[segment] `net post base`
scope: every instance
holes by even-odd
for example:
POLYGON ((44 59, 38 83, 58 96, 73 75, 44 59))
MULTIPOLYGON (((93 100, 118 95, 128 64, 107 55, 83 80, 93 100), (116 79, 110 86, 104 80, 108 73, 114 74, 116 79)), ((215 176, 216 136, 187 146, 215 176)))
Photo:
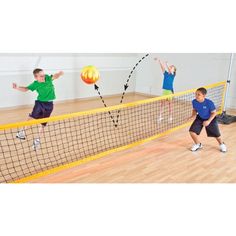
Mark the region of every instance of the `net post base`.
POLYGON ((236 122, 236 116, 226 114, 225 110, 223 113, 217 116, 217 119, 220 124, 230 124, 234 122, 236 122))

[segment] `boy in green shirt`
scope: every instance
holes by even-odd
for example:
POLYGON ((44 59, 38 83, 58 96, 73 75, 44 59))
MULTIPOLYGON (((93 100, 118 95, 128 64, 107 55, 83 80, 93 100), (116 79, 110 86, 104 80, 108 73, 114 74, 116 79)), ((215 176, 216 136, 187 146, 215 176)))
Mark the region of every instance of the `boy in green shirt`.
MULTIPOLYGON (((35 81, 26 87, 19 86, 18 87, 16 83, 13 83, 13 89, 15 89, 23 92, 32 91, 37 91, 38 95, 37 99, 34 106, 32 113, 29 114, 29 116, 28 120, 33 119, 38 119, 50 117, 51 114, 53 110, 53 101, 56 97, 55 96, 55 89, 53 84, 53 80, 57 79, 64 74, 62 71, 50 76, 44 73, 45 72, 41 69, 38 68, 33 71, 33 76, 34 74, 35 81)), ((47 123, 42 123, 42 125, 39 131, 39 137, 34 140, 33 145, 33 149, 36 150, 40 147, 40 137, 43 132, 45 127, 47 123)), ((17 135, 16 136, 17 138, 25 140, 25 132, 23 128, 22 130, 18 131, 17 135)))

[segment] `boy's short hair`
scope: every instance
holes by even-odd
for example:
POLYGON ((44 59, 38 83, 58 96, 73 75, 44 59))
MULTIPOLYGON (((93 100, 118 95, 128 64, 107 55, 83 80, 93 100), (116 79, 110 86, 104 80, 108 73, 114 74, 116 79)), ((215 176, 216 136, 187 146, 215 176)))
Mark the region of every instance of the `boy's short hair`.
POLYGON ((203 87, 201 87, 196 90, 200 92, 204 95, 206 95, 207 94, 207 90, 203 87))
POLYGON ((33 74, 35 75, 42 71, 43 71, 43 69, 37 68, 33 70, 33 74))

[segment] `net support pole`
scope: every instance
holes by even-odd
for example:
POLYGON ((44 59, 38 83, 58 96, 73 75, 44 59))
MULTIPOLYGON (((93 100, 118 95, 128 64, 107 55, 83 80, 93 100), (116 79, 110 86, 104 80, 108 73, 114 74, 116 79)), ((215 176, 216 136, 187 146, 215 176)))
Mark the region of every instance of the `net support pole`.
POLYGON ((232 68, 234 56, 234 53, 231 53, 230 60, 229 68, 228 73, 226 89, 223 108, 223 113, 217 117, 219 122, 220 123, 225 124, 229 124, 233 122, 236 122, 236 116, 234 116, 226 114, 227 105, 229 94, 229 89, 231 80, 232 68))
POLYGON ((228 100, 229 94, 229 90, 231 79, 232 67, 234 55, 232 52, 230 58, 230 63, 228 72, 227 85, 226 90, 224 103, 223 112, 226 113, 227 102, 228 100))

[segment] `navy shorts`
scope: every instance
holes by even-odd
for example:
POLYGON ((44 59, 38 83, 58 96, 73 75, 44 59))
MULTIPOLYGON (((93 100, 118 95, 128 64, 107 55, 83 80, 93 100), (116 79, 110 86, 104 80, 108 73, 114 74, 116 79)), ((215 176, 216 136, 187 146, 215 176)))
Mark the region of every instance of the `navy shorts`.
MULTIPOLYGON (((216 116, 206 128, 205 126, 206 132, 208 137, 214 137, 216 138, 221 136, 219 129, 218 123, 216 118, 216 116)), ((203 127, 203 122, 205 121, 207 121, 199 117, 198 115, 192 124, 189 130, 191 132, 193 132, 197 134, 198 135, 200 134, 203 127)))
MULTIPOLYGON (((31 114, 29 114, 29 116, 35 119, 39 119, 51 117, 50 116, 53 110, 53 102, 47 102, 35 101, 35 104, 33 110, 31 114)), ((43 126, 46 126, 47 123, 42 123, 43 126)))

